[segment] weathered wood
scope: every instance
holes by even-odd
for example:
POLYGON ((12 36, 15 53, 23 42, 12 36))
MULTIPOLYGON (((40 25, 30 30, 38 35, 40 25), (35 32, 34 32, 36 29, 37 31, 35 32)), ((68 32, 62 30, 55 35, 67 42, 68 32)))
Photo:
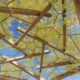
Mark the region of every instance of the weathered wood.
POLYGON ((31 72, 28 70, 26 70, 26 67, 20 64, 16 61, 14 61, 10 62, 10 63, 20 69, 33 77, 38 79, 39 77, 35 74, 31 72))
MULTIPOLYGON (((64 61, 55 63, 52 62, 47 64, 43 64, 42 67, 43 68, 49 68, 54 67, 67 65, 73 64, 75 64, 70 62, 72 61, 64 61)), ((37 66, 38 70, 40 67, 41 66, 37 66)))
POLYGON ((15 44, 15 45, 19 45, 17 44, 25 37, 27 33, 35 27, 35 26, 40 20, 46 12, 49 12, 47 11, 51 8, 51 4, 50 2, 47 6, 41 13, 33 22, 26 31, 24 34, 23 32, 23 34, 18 40, 15 44))
MULTIPOLYGON (((2 13, 15 14, 26 15, 39 16, 41 13, 42 12, 37 10, 33 10, 25 9, 17 8, 9 7, 11 8, 5 7, 1 7, 0 5, 0 13, 2 13)), ((44 13, 43 16, 46 17, 51 17, 51 14, 49 13, 44 13)))
MULTIPOLYGON (((25 72, 31 76, 37 79, 39 78, 38 75, 37 75, 33 73, 28 70, 27 71, 25 66, 21 64, 16 61, 10 61, 12 62, 8 62, 10 63, 21 70, 25 72)), ((6 56, 5 59, 8 59, 10 57, 6 56)))
MULTIPOLYGON (((39 69, 40 74, 39 77, 41 77, 42 71, 42 67, 43 63, 44 55, 45 44, 42 44, 42 50, 40 63, 40 71, 39 69)), ((40 80, 40 79, 39 78, 39 80, 40 80)))
MULTIPOLYGON (((42 55, 40 54, 42 53, 38 53, 36 54, 30 54, 29 56, 29 54, 26 56, 22 56, 10 58, 4 61, 0 61, 0 64, 2 64, 14 61, 20 60, 28 58, 32 58, 38 56, 42 55)), ((44 52, 44 55, 49 53, 48 49, 47 51, 46 49, 44 52)))
MULTIPOLYGON (((45 44, 54 49, 60 52, 64 53, 64 50, 58 48, 50 44, 44 40, 38 37, 39 36, 34 36, 30 34, 27 33, 26 35, 40 42, 45 44)), ((19 27, 17 29, 19 32, 23 33, 27 30, 25 30, 19 27)), ((65 52, 65 55, 67 55, 73 58, 73 59, 77 59, 77 58, 70 54, 65 52)))
MULTIPOLYGON (((0 36, 2 40, 3 40, 13 47, 14 48, 21 52, 25 55, 27 56, 27 52, 25 52, 20 48, 16 46, 15 46, 14 42, 11 38, 9 39, 8 39, 4 36, 0 36)), ((0 35, 2 35, 1 32, 0 35)))
POLYGON ((66 10, 65 6, 66 4, 66 0, 62 0, 63 10, 62 14, 63 24, 63 49, 65 53, 66 50, 66 10))
POLYGON ((78 0, 74 0, 75 5, 76 9, 77 17, 79 21, 80 24, 80 1, 78 0))
POLYGON ((72 70, 67 72, 55 77, 50 80, 61 80, 72 75, 77 73, 78 71, 78 69, 74 69, 72 70))
POLYGON ((25 79, 20 78, 7 75, 0 75, 0 80, 27 80, 25 79))
MULTIPOLYGON (((50 44, 44 40, 38 37, 39 36, 34 36, 30 34, 27 33, 26 35, 42 43, 47 45, 52 48, 59 51, 59 52, 63 52, 63 50, 56 47, 50 44)), ((17 30, 22 33, 25 33, 26 30, 23 29, 18 27, 17 30)))

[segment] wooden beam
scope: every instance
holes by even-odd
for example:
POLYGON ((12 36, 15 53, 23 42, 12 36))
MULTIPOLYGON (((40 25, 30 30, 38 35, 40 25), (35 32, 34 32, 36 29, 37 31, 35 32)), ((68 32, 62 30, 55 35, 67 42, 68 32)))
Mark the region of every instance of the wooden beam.
POLYGON ((8 43, 10 45, 14 48, 21 52, 25 55, 30 54, 26 52, 25 52, 20 48, 15 45, 13 40, 11 39, 7 39, 4 35, 2 36, 1 32, 0 35, 1 39, 8 43))
MULTIPOLYGON (((43 70, 45 68, 49 68, 53 67, 62 66, 73 64, 75 64, 70 62, 72 61, 64 61, 62 62, 58 62, 56 63, 52 62, 47 64, 43 64, 42 66, 43 70)), ((41 66, 37 66, 38 70, 40 67, 41 66)))
POLYGON ((66 0, 62 0, 63 10, 62 14, 63 24, 63 50, 65 53, 66 49, 66 7, 65 9, 66 4, 66 0))
POLYGON ((74 2, 76 9, 77 17, 79 21, 80 24, 80 0, 74 0, 74 2))
MULTIPOLYGON (((39 36, 34 36, 30 34, 27 33, 26 35, 42 43, 47 45, 52 48, 59 51, 59 52, 63 52, 64 51, 50 44, 44 40, 38 37, 39 36)), ((17 30, 22 33, 25 33, 26 30, 23 29, 18 27, 17 30)))
POLYGON ((0 80, 26 80, 26 79, 15 77, 7 75, 0 75, 0 80))
MULTIPOLYGON (((0 64, 2 64, 14 61, 20 60, 28 58, 32 58, 36 56, 40 56, 41 54, 42 53, 38 53, 36 54, 31 54, 26 56, 22 56, 10 58, 4 61, 0 61, 0 64)), ((49 53, 51 51, 45 50, 44 53, 44 55, 49 53)))
MULTIPOLYGON (((19 8, 8 7, 10 8, 6 7, 1 7, 0 5, 0 12, 2 13, 15 14, 26 15, 39 16, 41 13, 41 11, 37 10, 32 10, 19 8)), ((46 17, 51 17, 51 14, 49 13, 44 13, 43 16, 46 17)))
MULTIPOLYGON (((64 53, 64 50, 58 48, 50 44, 44 40, 38 37, 39 36, 34 36, 30 34, 27 33, 26 35, 40 42, 45 44, 54 49, 60 52, 64 53)), ((19 32, 23 33, 27 30, 25 30, 19 27, 17 29, 19 32)), ((65 52, 66 55, 72 57, 73 59, 77 59, 77 58, 70 54, 65 52)))
POLYGON ((69 71, 58 76, 52 78, 51 80, 61 80, 72 75, 77 73, 78 71, 78 69, 74 69, 70 71, 69 71))
MULTIPOLYGON (((65 35, 69 36, 73 36, 80 35, 80 33, 72 33, 68 34, 65 35)), ((59 34, 62 36, 64 34, 59 34)))
POLYGON ((50 2, 47 6, 41 13, 32 23, 26 31, 24 34, 23 32, 23 34, 18 40, 15 44, 15 45, 19 45, 18 44, 26 35, 29 31, 31 31, 40 20, 44 15, 47 11, 48 13, 48 10, 52 7, 50 2))
POLYGON ((10 63, 20 69, 28 74, 33 77, 37 79, 39 78, 39 76, 33 73, 28 70, 26 70, 26 67, 25 67, 17 62, 18 61, 14 61, 10 62, 10 63))
POLYGON ((43 61, 44 57, 43 59, 44 55, 45 44, 42 44, 42 50, 40 63, 40 72, 39 70, 40 74, 39 77, 41 78, 42 69, 43 61))
POLYGON ((12 0, 7 3, 9 4, 15 1, 16 0, 12 0))
MULTIPOLYGON (((25 66, 21 64, 16 61, 11 61, 10 63, 16 67, 20 69, 28 74, 33 77, 37 79, 39 78, 39 76, 25 69, 27 68, 25 66)), ((5 59, 8 59, 10 57, 6 56, 5 59)))

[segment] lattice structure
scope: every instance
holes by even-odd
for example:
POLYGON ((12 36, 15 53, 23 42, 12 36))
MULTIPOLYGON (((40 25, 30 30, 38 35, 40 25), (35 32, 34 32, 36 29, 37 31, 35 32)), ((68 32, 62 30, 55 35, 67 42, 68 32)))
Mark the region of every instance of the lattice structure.
POLYGON ((0 0, 0 80, 45 80, 61 80, 65 78, 74 74, 79 73, 80 67, 80 53, 79 55, 80 49, 79 50, 80 42, 79 44, 80 38, 80 33, 79 29, 80 23, 80 0, 0 0))

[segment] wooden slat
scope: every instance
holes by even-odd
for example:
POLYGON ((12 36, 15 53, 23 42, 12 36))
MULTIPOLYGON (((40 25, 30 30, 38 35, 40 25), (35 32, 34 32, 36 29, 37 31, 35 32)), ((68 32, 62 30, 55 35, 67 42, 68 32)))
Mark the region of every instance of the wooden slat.
MULTIPOLYGON (((25 66, 21 64, 16 61, 11 61, 10 63, 16 67, 20 69, 28 74, 33 77, 37 79, 40 77, 35 74, 25 69, 27 68, 25 66)), ((10 57, 6 56, 5 59, 8 59, 10 57)))
POLYGON ((79 21, 80 24, 80 1, 78 0, 74 0, 74 1, 76 8, 77 17, 79 21))
POLYGON ((45 44, 42 44, 42 50, 40 63, 40 72, 39 70, 40 74, 39 76, 41 77, 42 70, 43 60, 44 54, 45 44))
POLYGON ((47 11, 51 8, 51 4, 50 2, 47 6, 41 13, 33 22, 26 31, 24 34, 23 32, 23 34, 18 40, 15 44, 15 45, 19 45, 17 44, 25 37, 27 33, 35 27, 35 26, 40 20, 46 12, 49 12, 47 11))
MULTIPOLYGON (((31 58, 36 56, 40 56, 42 54, 40 53, 36 53, 38 54, 33 54, 25 56, 22 56, 10 58, 4 61, 0 61, 0 64, 2 64, 14 61, 20 60, 28 58, 31 58)), ((49 52, 50 51, 46 50, 45 49, 44 54, 48 54, 49 52)))
MULTIPOLYGON (((49 68, 53 67, 62 66, 73 64, 75 64, 70 62, 72 61, 62 61, 64 62, 60 62, 54 63, 52 62, 48 64, 44 64, 43 63, 42 68, 49 68)), ((40 67, 41 66, 37 66, 38 70, 40 67)))
MULTIPOLYGON (((5 13, 12 14, 10 13, 15 14, 26 15, 39 16, 41 13, 41 11, 37 10, 31 10, 27 9, 15 8, 9 7, 11 8, 5 7, 1 7, 0 5, 0 11, 1 13, 5 13)), ((43 16, 46 17, 51 17, 51 14, 49 13, 44 13, 43 16)))
POLYGON ((74 69, 72 70, 67 72, 55 77, 50 80, 61 80, 72 75, 77 73, 78 71, 78 69, 74 69))
POLYGON ((14 61, 10 62, 10 63, 20 69, 25 72, 31 76, 35 78, 40 78, 35 74, 33 73, 28 70, 25 69, 27 68, 15 61, 14 61))
MULTIPOLYGON (((69 33, 71 34, 66 34, 67 36, 71 36, 80 35, 80 33, 69 33)), ((62 35, 64 34, 59 34, 62 35)))
MULTIPOLYGON (((44 40, 38 37, 39 36, 34 36, 30 34, 27 33, 26 35, 38 41, 47 45, 52 48, 57 50, 61 52, 63 52, 63 50, 56 47, 50 44, 44 40)), ((25 33, 25 30, 23 29, 18 27, 17 30, 22 33, 25 33)))
POLYGON ((7 75, 0 75, 0 80, 27 80, 25 79, 20 78, 7 75))
POLYGON ((66 50, 66 11, 65 7, 66 3, 66 0, 62 0, 63 10, 62 14, 63 24, 63 49, 65 53, 66 50))
POLYGON ((1 36, 2 34, 0 32, 0 35, 1 39, 8 43, 10 45, 14 48, 21 52, 25 55, 27 55, 27 53, 25 52, 20 48, 16 46, 15 45, 12 39, 8 39, 3 36, 1 36))
MULTIPOLYGON (((72 55, 72 54, 64 52, 64 50, 58 48, 50 44, 44 40, 40 38, 37 36, 32 36, 32 35, 27 33, 26 35, 40 42, 45 44, 54 49, 60 52, 64 53, 68 56, 74 59, 78 59, 72 55)), ((27 30, 25 30, 19 27, 17 29, 19 32, 23 33, 27 30)))
MULTIPOLYGON (((26 55, 30 53, 25 52, 20 48, 13 44, 15 43, 12 41, 12 39, 9 40, 5 38, 5 36, 0 33, 0 35, 1 39, 8 43, 10 45, 14 48, 15 48, 21 52, 25 55, 28 56, 26 55)), ((35 56, 34 53, 33 55, 29 55, 28 57, 33 56, 35 56)), ((39 54, 41 53, 37 54, 36 55, 41 55, 39 54)), ((44 52, 47 53, 47 51, 44 52)), ((48 50, 48 52, 49 52, 49 51, 48 50)))

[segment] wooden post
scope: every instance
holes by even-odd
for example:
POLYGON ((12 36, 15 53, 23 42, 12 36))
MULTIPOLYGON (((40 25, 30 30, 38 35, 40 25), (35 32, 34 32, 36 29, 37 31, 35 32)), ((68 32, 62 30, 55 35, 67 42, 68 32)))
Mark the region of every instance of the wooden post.
POLYGON ((66 49, 66 7, 65 9, 66 4, 66 0, 62 0, 63 10, 62 14, 63 24, 63 50, 65 53, 66 49))
MULTIPOLYGON (((4 61, 0 61, 0 64, 2 64, 14 61, 20 60, 28 58, 32 58, 36 56, 40 56, 41 54, 42 53, 38 53, 36 54, 29 54, 26 56, 22 56, 10 58, 4 61)), ((49 53, 50 52, 45 50, 44 53, 44 55, 49 53)))

